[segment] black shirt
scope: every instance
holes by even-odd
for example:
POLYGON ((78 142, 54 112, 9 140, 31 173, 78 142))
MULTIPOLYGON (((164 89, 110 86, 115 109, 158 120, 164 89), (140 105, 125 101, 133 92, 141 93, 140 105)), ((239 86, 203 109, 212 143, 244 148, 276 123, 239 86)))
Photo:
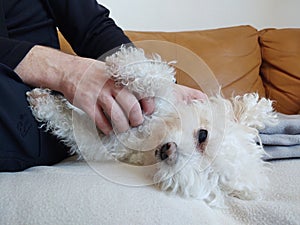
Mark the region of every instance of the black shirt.
POLYGON ((130 42, 123 32, 114 22, 109 16, 109 10, 98 4, 96 0, 0 0, 0 63, 5 64, 14 69, 31 48, 35 45, 41 45, 59 48, 56 30, 57 26, 69 42, 78 55, 86 57, 97 58, 111 49, 126 43, 130 42))

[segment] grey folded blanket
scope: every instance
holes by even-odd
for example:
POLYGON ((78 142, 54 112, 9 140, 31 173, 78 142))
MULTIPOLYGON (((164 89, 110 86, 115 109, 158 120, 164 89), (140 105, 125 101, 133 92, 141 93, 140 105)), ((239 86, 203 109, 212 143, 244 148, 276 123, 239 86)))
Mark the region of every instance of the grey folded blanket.
POLYGON ((277 159, 294 158, 300 158, 300 115, 287 115, 278 113, 279 123, 274 126, 268 126, 263 130, 260 131, 260 137, 265 150, 267 153, 269 155, 264 158, 267 160, 277 159))

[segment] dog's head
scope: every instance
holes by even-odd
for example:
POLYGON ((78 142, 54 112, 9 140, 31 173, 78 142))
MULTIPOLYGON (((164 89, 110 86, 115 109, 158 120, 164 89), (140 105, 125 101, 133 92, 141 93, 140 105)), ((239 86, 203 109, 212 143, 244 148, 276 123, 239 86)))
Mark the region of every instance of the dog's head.
POLYGON ((157 170, 154 176, 154 181, 164 190, 180 194, 187 197, 197 197, 201 198, 210 196, 211 187, 217 186, 216 181, 212 179, 213 174, 210 165, 210 161, 214 153, 210 150, 212 142, 216 137, 212 129, 213 115, 209 106, 209 102, 203 102, 195 101, 189 104, 178 104, 176 108, 176 113, 173 111, 171 116, 163 117, 163 123, 166 129, 166 133, 153 153, 155 157, 157 170))
POLYGON ((153 180, 160 185, 163 190, 167 190, 187 196, 201 198, 213 202, 225 193, 245 198, 251 198, 251 194, 256 192, 265 182, 261 159, 263 152, 262 147, 256 144, 255 139, 258 133, 257 128, 262 128, 265 122, 270 118, 268 113, 272 111, 271 103, 267 101, 258 102, 258 95, 247 95, 234 99, 234 104, 220 96, 214 97, 205 102, 194 101, 188 104, 176 102, 172 86, 174 77, 174 69, 157 57, 153 59, 148 59, 142 50, 121 48, 121 52, 107 59, 108 73, 116 83, 125 86, 140 98, 149 97, 156 97, 156 110, 152 115, 146 116, 143 124, 139 127, 130 129, 127 133, 120 135, 119 139, 122 144, 120 148, 125 147, 129 152, 129 162, 147 165, 155 163, 157 169, 153 180), (145 152, 144 157, 130 157, 133 152, 145 152))
MULTIPOLYGON (((190 197, 204 199, 213 204, 223 205, 222 204, 224 194, 234 196, 245 199, 251 199, 256 197, 266 184, 267 178, 264 173, 265 167, 261 159, 264 152, 261 146, 256 143, 256 139, 258 132, 256 128, 248 126, 238 118, 231 102, 220 97, 204 102, 195 101, 190 104, 177 105, 176 112, 163 113, 155 115, 160 120, 153 119, 148 121, 153 125, 152 133, 158 135, 153 135, 157 144, 152 153, 152 155, 155 159, 157 169, 154 176, 154 181, 164 190, 190 197)), ((149 139, 152 144, 153 140, 149 139)), ((147 140, 143 142, 147 144, 147 140)))

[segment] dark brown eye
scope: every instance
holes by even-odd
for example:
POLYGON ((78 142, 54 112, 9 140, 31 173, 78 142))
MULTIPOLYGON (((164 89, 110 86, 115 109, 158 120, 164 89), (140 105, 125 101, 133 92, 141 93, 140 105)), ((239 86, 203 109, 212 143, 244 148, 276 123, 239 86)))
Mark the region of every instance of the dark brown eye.
POLYGON ((198 143, 200 144, 204 142, 205 142, 206 138, 207 140, 208 131, 204 129, 200 129, 198 132, 198 143))

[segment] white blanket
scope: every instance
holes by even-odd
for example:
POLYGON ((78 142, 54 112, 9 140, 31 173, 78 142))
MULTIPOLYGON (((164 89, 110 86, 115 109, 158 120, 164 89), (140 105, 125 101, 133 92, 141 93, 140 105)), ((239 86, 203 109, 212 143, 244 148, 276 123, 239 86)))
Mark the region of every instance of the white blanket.
POLYGON ((184 199, 177 196, 167 194, 160 191, 153 186, 133 187, 126 186, 112 182, 98 175, 85 162, 67 161, 51 167, 35 167, 19 173, 0 173, 0 225, 17 225, 21 224, 32 225, 60 224, 67 225, 99 224, 104 225, 124 225, 128 224, 149 225, 155 224, 164 225, 183 225, 220 224, 224 225, 245 224, 273 224, 300 224, 300 160, 295 160, 272 161, 273 170, 270 174, 271 182, 270 189, 266 191, 263 200, 251 201, 243 201, 236 199, 229 199, 227 209, 211 209, 204 203, 198 200, 184 199))

